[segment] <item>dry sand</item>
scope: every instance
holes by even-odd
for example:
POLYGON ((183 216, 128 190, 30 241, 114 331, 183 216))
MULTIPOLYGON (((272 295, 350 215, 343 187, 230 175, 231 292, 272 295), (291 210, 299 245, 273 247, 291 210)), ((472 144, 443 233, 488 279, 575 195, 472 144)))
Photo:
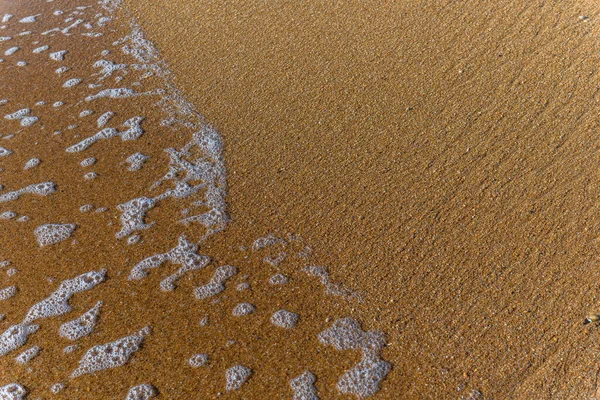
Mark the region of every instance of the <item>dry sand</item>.
MULTIPOLYGON (((136 247, 114 242, 119 213, 111 211, 100 221, 77 213, 80 202, 19 199, 19 212, 47 222, 77 215, 77 245, 38 249, 31 232, 37 224, 2 223, 0 242, 18 270, 19 294, 0 310, 7 315, 2 330, 54 289, 45 278, 54 275, 56 283, 91 269, 108 268, 109 279, 88 295, 73 299, 74 315, 44 322, 34 341, 44 349, 29 367, 14 367, 14 354, 0 359, 1 384, 18 381, 46 399, 49 387, 75 368, 79 357, 64 358, 56 341, 58 327, 103 299, 105 308, 95 333, 81 340, 83 349, 127 335, 149 324, 155 328, 142 349, 128 365, 70 381, 61 398, 124 398, 127 387, 146 382, 156 385, 163 398, 249 398, 291 398, 288 381, 308 368, 316 374, 320 398, 354 398, 337 394, 336 380, 361 358, 358 353, 338 352, 319 343, 315 336, 340 316, 354 316, 367 330, 382 329, 389 339, 381 355, 394 365, 374 399, 459 399, 477 390, 487 399, 595 399, 600 368, 599 326, 582 324, 586 314, 600 312, 597 215, 600 207, 598 117, 600 7, 592 1, 402 1, 374 5, 361 2, 234 2, 125 0, 149 39, 154 42, 173 72, 175 84, 223 137, 228 189, 226 199, 231 220, 227 228, 201 244, 201 253, 237 267, 250 276, 251 294, 230 288, 218 304, 202 305, 189 293, 212 276, 214 268, 188 274, 173 293, 161 293, 158 284, 175 266, 162 267, 140 283, 125 280, 133 264, 152 254, 173 248, 179 234, 197 235, 196 229, 173 224, 179 209, 166 204, 148 215, 156 224, 136 247), (239 250, 271 232, 302 236, 284 249, 291 254, 309 244, 314 250, 309 263, 328 266, 334 280, 362 292, 363 303, 325 294, 316 282, 297 273, 289 292, 268 290, 264 282, 281 268, 292 274, 307 263, 291 257, 285 267, 276 268, 262 262, 263 253, 239 250), (267 310, 282 307, 297 310, 306 324, 283 335, 269 324, 267 310), (224 393, 224 370, 234 363, 250 364, 256 372, 240 392, 224 393), (241 325, 229 315, 232 307, 240 301, 252 301, 260 317, 241 325), (210 368, 189 370, 184 361, 200 349, 212 355, 210 368), (200 329, 197 323, 206 313, 214 323, 200 329)), ((116 205, 137 195, 139 188, 159 175, 168 160, 161 149, 181 146, 187 140, 162 130, 156 126, 143 150, 163 163, 145 168, 124 186, 118 163, 140 146, 113 139, 102 148, 94 203, 116 205)), ((67 169, 51 172, 69 188, 73 200, 85 197, 80 173, 67 169)), ((0 4, 0 13, 29 14, 45 4, 0 4)), ((0 182, 8 187, 19 186, 22 172, 5 167, 0 182)), ((16 89, 13 82, 2 76, 0 96, 9 89, 31 103, 37 96, 16 89)), ((68 164, 62 153, 53 165, 68 164)), ((42 147, 39 158, 53 158, 42 147)))

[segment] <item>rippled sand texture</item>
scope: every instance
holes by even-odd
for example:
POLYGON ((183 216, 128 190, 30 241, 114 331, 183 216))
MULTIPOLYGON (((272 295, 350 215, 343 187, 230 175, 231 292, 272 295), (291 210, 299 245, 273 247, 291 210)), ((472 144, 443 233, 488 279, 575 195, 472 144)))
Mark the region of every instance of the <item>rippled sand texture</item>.
POLYGON ((229 218, 227 208, 227 177, 221 136, 174 85, 169 66, 119 1, 21 1, 0 4, 0 283, 0 399, 45 398, 148 399, 158 395, 164 398, 263 398, 274 395, 297 399, 331 398, 334 394, 366 398, 381 391, 393 366, 382 356, 388 337, 370 322, 364 326, 352 316, 364 302, 359 290, 333 278, 328 267, 313 264, 313 245, 292 232, 259 229, 228 233, 229 218))

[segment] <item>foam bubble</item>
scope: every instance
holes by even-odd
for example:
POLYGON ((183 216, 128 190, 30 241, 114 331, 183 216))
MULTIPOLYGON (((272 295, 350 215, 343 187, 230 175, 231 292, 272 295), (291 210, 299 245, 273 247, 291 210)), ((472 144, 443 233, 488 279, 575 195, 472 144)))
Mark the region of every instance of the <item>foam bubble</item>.
POLYGON ((18 215, 14 212, 9 210, 9 211, 2 212, 0 215, 0 219, 7 220, 9 220, 14 218, 18 215))
POLYGON ((193 356, 187 361, 190 366, 195 368, 203 366, 208 362, 208 354, 197 354, 193 356))
POLYGON ((82 274, 74 278, 63 281, 60 285, 58 289, 45 299, 31 307, 23 321, 23 324, 29 324, 34 321, 41 318, 46 318, 65 314, 71 311, 71 307, 68 303, 71 297, 76 293, 89 290, 93 288, 104 281, 106 272, 105 270, 99 270, 82 274))
POLYGON ((137 230, 144 230, 150 228, 154 223, 146 224, 144 220, 146 212, 154 207, 156 203, 155 199, 144 197, 133 199, 126 203, 121 204, 117 206, 117 209, 122 212, 120 219, 122 227, 120 231, 115 234, 116 237, 120 239, 125 238, 137 230))
POLYGON ((177 272, 164 279, 161 283, 161 289, 164 291, 171 291, 176 288, 175 283, 179 279, 187 272, 204 268, 210 261, 209 257, 197 254, 198 246, 190 242, 182 235, 178 241, 178 245, 165 253, 154 255, 143 260, 134 266, 131 271, 129 277, 130 280, 138 280, 148 276, 147 270, 159 267, 164 263, 168 261, 174 264, 181 266, 177 272))
POLYGON ((13 16, 12 14, 4 14, 3 18, 2 18, 1 22, 4 23, 8 22, 13 16))
POLYGON ((16 383, 12 383, 7 385, 0 387, 0 399, 5 400, 24 400, 28 393, 27 389, 23 386, 16 383))
POLYGON ((357 321, 351 318, 344 318, 336 320, 332 327, 320 333, 317 338, 325 345, 333 345, 337 350, 362 349, 362 360, 345 373, 338 382, 337 387, 342 394, 353 394, 360 398, 368 397, 378 392, 380 383, 388 375, 392 365, 380 358, 379 352, 386 342, 385 336, 379 331, 364 332, 357 321))
POLYGON ((157 396, 157 392, 156 388, 149 384, 141 384, 130 389, 126 398, 126 400, 148 400, 157 396))
POLYGON ((0 157, 4 157, 12 154, 13 153, 12 151, 7 149, 3 147, 0 147, 0 157))
POLYGON ((84 99, 87 101, 92 101, 101 98, 108 98, 115 99, 133 97, 139 95, 131 89, 127 88, 114 88, 112 89, 105 89, 101 91, 94 95, 88 96, 84 99))
POLYGON ((249 303, 240 303, 235 306, 232 311, 232 315, 237 316, 235 317, 245 316, 254 313, 256 309, 256 307, 249 303))
POLYGON ((55 73, 59 74, 59 75, 69 70, 69 68, 65 66, 61 67, 59 67, 59 68, 55 70, 55 73))
POLYGON ((284 252, 280 252, 277 257, 266 256, 263 259, 264 262, 273 266, 279 266, 285 259, 288 253, 284 252))
POLYGON ((79 348, 79 345, 75 344, 73 345, 66 346, 63 350, 63 353, 68 354, 69 354, 75 351, 79 348))
POLYGON ((38 16, 42 15, 40 14, 36 14, 38 15, 33 15, 25 17, 19 20, 20 23, 31 23, 36 22, 38 16))
POLYGON ((281 238, 277 237, 272 234, 267 235, 269 236, 259 238, 254 241, 252 246, 252 250, 255 251, 262 249, 269 246, 272 246, 279 243, 284 244, 285 244, 285 240, 281 238))
POLYGON ((17 45, 6 50, 4 53, 5 56, 9 56, 14 54, 15 53, 21 49, 17 45))
POLYGON ((41 162, 42 161, 38 158, 33 158, 29 160, 28 160, 24 166, 24 170, 26 170, 34 168, 38 166, 41 162))
POLYGON ((126 159, 126 162, 130 164, 129 171, 136 171, 141 169, 143 165, 150 157, 146 156, 143 154, 138 152, 131 155, 126 159))
POLYGON ((98 177, 98 174, 95 172, 89 172, 85 174, 84 175, 84 179, 89 180, 90 180, 94 179, 98 177))
POLYGON ((361 297, 359 293, 350 290, 338 284, 331 281, 329 272, 325 267, 319 266, 308 266, 303 269, 309 276, 317 277, 320 281, 326 288, 326 293, 336 296, 340 296, 350 298, 361 301, 361 297))
POLYGON ((91 166, 95 164, 97 160, 95 158, 91 157, 87 158, 86 158, 80 162, 80 165, 83 167, 87 167, 91 166))
POLYGON ((92 110, 84 110, 80 112, 79 117, 81 118, 86 117, 93 114, 95 112, 92 110))
POLYGON ((0 37, 0 42, 7 41, 12 39, 12 37, 4 36, 2 37, 0 37))
POLYGON ((45 51, 49 49, 49 47, 48 45, 44 45, 39 47, 38 47, 33 50, 32 52, 37 54, 45 51))
POLYGON ((67 152, 79 152, 88 148, 100 140, 112 138, 118 136, 124 141, 134 140, 140 137, 144 132, 140 125, 145 118, 137 116, 139 117, 134 117, 124 122, 122 125, 130 128, 124 131, 119 131, 114 128, 105 128, 93 135, 66 149, 67 152))
POLYGON ((53 60, 58 61, 63 61, 65 56, 66 55, 68 51, 66 50, 63 50, 51 53, 50 53, 49 57, 53 60))
POLYGON ((76 228, 76 224, 46 224, 37 227, 34 231, 34 233, 41 248, 42 247, 58 243, 67 239, 70 237, 76 228))
POLYGON ((225 290, 225 282, 232 277, 238 273, 237 268, 232 266, 226 265, 218 268, 213 275, 209 283, 205 285, 195 288, 194 291, 195 297, 198 299, 205 299, 216 295, 220 293, 225 290))
POLYGON ((73 341, 90 334, 94 331, 102 306, 102 301, 98 301, 95 306, 76 319, 62 324, 59 330, 59 335, 73 341))
POLYGON ((106 125, 109 121, 115 114, 115 113, 110 111, 101 115, 97 120, 97 126, 100 128, 106 125))
POLYGON ((319 400, 319 397, 317 395, 316 389, 314 385, 316 381, 315 375, 308 370, 299 376, 290 380, 290 385, 294 393, 293 400, 319 400))
POLYGON ((39 346, 34 346, 24 351, 18 356, 15 359, 16 362, 23 365, 26 364, 40 353, 41 349, 39 346))
POLYGON ((66 386, 62 383, 58 382, 51 386, 50 390, 52 394, 57 394, 63 391, 65 387, 66 386))
POLYGON ((269 279, 269 283, 273 285, 281 285, 286 284, 288 283, 288 279, 285 275, 279 274, 275 274, 269 279))
POLYGON ((150 327, 146 327, 138 332, 103 345, 97 345, 88 350, 79 361, 79 365, 71 375, 72 379, 78 376, 121 366, 127 363, 133 354, 138 351, 145 337, 151 331, 150 327))
POLYGON ((249 368, 242 365, 236 365, 226 370, 225 377, 226 375, 226 390, 228 391, 237 390, 249 379, 252 374, 252 370, 249 368))
POLYGON ((82 81, 82 79, 78 78, 74 78, 67 80, 63 85, 63 87, 68 88, 73 87, 79 85, 82 81))
POLYGON ((32 325, 18 324, 10 327, 0 335, 0 356, 3 356, 12 351, 24 345, 27 341, 28 336, 33 333, 34 333, 39 329, 39 325, 32 325))
POLYGON ((16 295, 18 291, 17 287, 13 286, 9 286, 0 290, 0 301, 8 300, 16 295))
POLYGON ((79 208, 80 212, 85 213, 90 211, 95 207, 91 204, 88 204, 84 205, 79 208))
POLYGON ((279 310, 272 315, 270 320, 272 324, 287 329, 292 328, 296 326, 299 319, 299 315, 295 313, 283 309, 279 310))

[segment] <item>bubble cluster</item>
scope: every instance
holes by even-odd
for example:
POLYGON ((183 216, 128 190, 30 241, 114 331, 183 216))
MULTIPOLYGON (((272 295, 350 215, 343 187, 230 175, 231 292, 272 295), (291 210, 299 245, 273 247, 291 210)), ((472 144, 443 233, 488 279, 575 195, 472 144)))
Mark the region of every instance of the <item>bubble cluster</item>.
POLYGON ((9 286, 0 290, 0 301, 8 300, 9 299, 13 297, 17 294, 17 287, 13 286, 9 286))
POLYGON ((42 182, 44 183, 34 184, 30 185, 18 190, 9 192, 4 194, 0 196, 0 203, 3 202, 13 201, 18 199, 24 194, 34 194, 40 196, 48 196, 56 191, 56 185, 52 182, 42 182))
POLYGON ((289 329, 295 327, 297 324, 299 319, 299 315, 295 313, 283 309, 277 311, 271 316, 270 321, 273 325, 283 328, 289 329))
POLYGON ((391 368, 391 364, 380 358, 379 352, 386 343, 385 337, 381 331, 364 332, 357 321, 351 318, 343 318, 335 321, 332 327, 320 333, 317 338, 325 345, 333 345, 337 350, 362 349, 362 360, 344 374, 337 383, 337 387, 340 392, 346 394, 353 394, 360 398, 368 397, 378 392, 380 383, 387 375, 391 368))
POLYGON ((126 162, 130 164, 129 171, 136 171, 141 169, 143 165, 149 158, 149 157, 144 155, 144 154, 138 152, 131 155, 126 159, 126 162))
POLYGON ((317 395, 316 389, 314 385, 316 381, 316 376, 309 371, 307 371, 295 378, 291 379, 290 385, 294 393, 293 400, 319 400, 319 397, 317 395))
POLYGON ((252 374, 252 370, 249 368, 242 365, 236 365, 226 370, 225 376, 226 378, 226 390, 229 391, 236 390, 240 389, 243 384, 249 379, 252 374))
POLYGON ((220 293, 225 290, 225 282, 232 277, 237 274, 238 271, 236 267, 227 265, 218 267, 208 284, 198 287, 194 289, 194 294, 197 299, 205 299, 216 295, 220 293))
POLYGON ((34 346, 24 351, 18 356, 15 358, 15 362, 16 362, 23 365, 26 364, 40 353, 41 349, 39 346, 34 346))
POLYGON ((232 315, 237 317, 244 316, 254 313, 256 309, 256 307, 249 303, 240 303, 235 306, 232 311, 232 315))
POLYGON ((34 231, 36 237, 39 245, 42 247, 58 243, 67 239, 70 237, 76 228, 76 224, 46 224, 37 227, 34 231))
POLYGON ((102 305, 102 301, 98 301, 95 306, 76 319, 62 324, 59 330, 59 335, 73 341, 77 340, 92 333, 98 320, 102 305))
POLYGON ((0 387, 0 399, 5 400, 24 400, 28 393, 27 389, 23 386, 16 383, 12 383, 7 385, 0 387))
POLYGON ((145 327, 138 332, 103 345, 97 345, 88 350, 79 361, 79 366, 75 369, 71 375, 72 379, 78 376, 121 366, 127 363, 133 354, 139 350, 144 339, 151 331, 150 327, 145 327))
POLYGON ((137 280, 145 278, 148 274, 147 270, 156 268, 168 261, 177 265, 181 265, 180 269, 174 274, 168 277, 160 283, 162 291, 170 291, 175 289, 175 282, 187 272, 204 268, 210 261, 209 257, 197 254, 198 246, 188 240, 185 236, 181 236, 178 241, 178 245, 167 252, 160 254, 156 254, 143 260, 134 266, 131 271, 129 277, 130 280, 137 280))
POLYGON ((197 354, 192 356, 188 361, 188 363, 190 366, 195 368, 203 366, 208 362, 208 354, 206 354, 200 353, 202 354, 197 354))
POLYGON ((157 396, 157 391, 155 387, 149 384, 141 384, 130 389, 127 395, 126 400, 148 400, 157 396))

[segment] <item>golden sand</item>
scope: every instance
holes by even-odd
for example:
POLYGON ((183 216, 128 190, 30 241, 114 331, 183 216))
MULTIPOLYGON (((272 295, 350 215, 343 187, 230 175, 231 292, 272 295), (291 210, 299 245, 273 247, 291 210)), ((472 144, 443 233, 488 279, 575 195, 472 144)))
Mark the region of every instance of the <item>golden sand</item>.
MULTIPOLYGON (((173 249, 179 236, 200 237, 197 227, 175 224, 180 209, 173 201, 148 212, 147 220, 156 223, 135 247, 114 239, 121 215, 113 207, 139 195, 140 190, 165 172, 167 147, 179 148, 189 140, 150 122, 141 141, 123 142, 116 137, 94 146, 86 156, 98 156, 97 179, 85 182, 82 169, 66 152, 54 153, 33 129, 19 132, 13 159, 0 160, 0 182, 11 190, 24 182, 22 167, 32 147, 43 163, 31 171, 26 184, 51 178, 60 183, 56 199, 30 196, 19 200, 18 213, 32 217, 31 223, 0 222, 1 257, 10 258, 19 274, 1 281, 3 287, 16 282, 20 294, 2 304, 0 330, 18 322, 30 307, 56 289, 60 281, 91 270, 108 269, 108 280, 88 293, 72 298, 73 313, 44 321, 28 345, 0 359, 0 385, 18 381, 32 391, 30 398, 124 398, 129 387, 146 382, 158 388, 160 398, 292 398, 289 380, 309 369, 316 375, 319 398, 355 398, 339 394, 335 382, 360 359, 360 352, 340 352, 319 342, 316 336, 340 317, 353 316, 368 330, 383 330, 389 340, 381 355, 394 366, 374 399, 457 399, 481 392, 483 399, 520 399, 593 398, 597 391, 599 335, 597 324, 582 324, 588 313, 600 313, 597 218, 600 190, 597 102, 600 9, 593 1, 409 1, 369 4, 362 2, 234 2, 125 0, 125 4, 168 63, 176 86, 223 138, 230 224, 201 244, 199 252, 216 260, 210 267, 185 275, 174 292, 160 292, 160 281, 179 267, 168 263, 141 281, 126 280, 132 266, 146 257, 173 249), (67 379, 85 349, 131 334, 149 324, 154 329, 127 365, 71 380, 67 379), (60 325, 92 307, 99 299, 105 303, 95 333, 80 340, 80 352, 67 357, 61 351, 70 342, 57 338, 60 325), (216 303, 198 301, 192 294, 195 287, 208 281, 218 265, 233 264, 241 270, 216 303), (42 222, 76 223, 75 242, 39 248, 31 231, 42 222), (326 294, 320 284, 301 271, 306 264, 328 266, 332 280, 361 293, 363 302, 326 294), (253 367, 254 374, 240 391, 225 392, 223 371, 237 363, 253 367), (269 313, 283 307, 300 313, 300 329, 281 331, 269 324, 269 313), (151 156, 151 162, 125 180, 120 162, 137 150, 151 156), (288 240, 270 253, 250 250, 254 240, 272 233, 288 240), (277 267, 264 262, 265 255, 299 254, 307 245, 314 249, 309 260, 293 256, 277 267), (15 366, 14 357, 34 343, 44 350, 27 366, 15 366), (230 315, 232 307, 248 300, 258 309, 241 323, 230 315), (209 368, 188 368, 187 359, 196 352, 210 354, 209 368), (280 290, 266 283, 276 271, 291 275, 292 282, 280 290), (106 214, 79 213, 83 200, 110 207, 106 214), (49 388, 59 380, 68 386, 55 397, 49 388), (249 282, 251 291, 236 291, 235 284, 249 282), (207 315, 210 323, 202 328, 198 322, 207 315)), ((9 75, 0 77, 0 95, 32 105, 54 80, 33 74, 27 90, 9 75)), ((49 10, 47 3, 0 3, 0 12, 24 16, 49 10)), ((60 135, 61 150, 95 130, 60 135)), ((136 111, 150 118, 155 112, 151 100, 140 99, 136 111)), ((28 69, 45 72, 45 64, 32 61, 28 69)), ((44 122, 48 130, 65 115, 44 122)), ((80 50, 95 55, 102 47, 80 50)))

